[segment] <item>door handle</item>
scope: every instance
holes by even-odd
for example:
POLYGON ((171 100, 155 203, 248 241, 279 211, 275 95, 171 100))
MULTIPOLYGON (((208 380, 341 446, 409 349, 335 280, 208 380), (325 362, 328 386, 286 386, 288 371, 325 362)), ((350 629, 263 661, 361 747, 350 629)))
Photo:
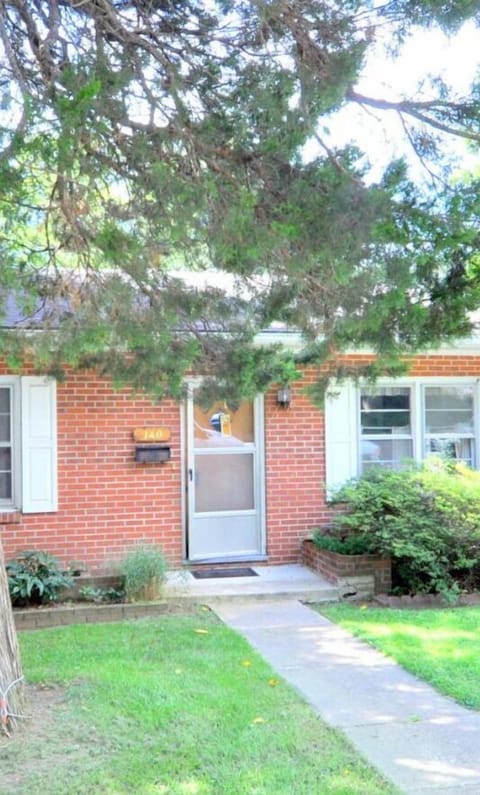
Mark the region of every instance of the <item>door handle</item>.
POLYGON ((199 482, 199 473, 195 471, 195 478, 194 476, 194 472, 193 468, 189 468, 188 471, 188 476, 190 483, 195 482, 195 486, 198 486, 199 482))

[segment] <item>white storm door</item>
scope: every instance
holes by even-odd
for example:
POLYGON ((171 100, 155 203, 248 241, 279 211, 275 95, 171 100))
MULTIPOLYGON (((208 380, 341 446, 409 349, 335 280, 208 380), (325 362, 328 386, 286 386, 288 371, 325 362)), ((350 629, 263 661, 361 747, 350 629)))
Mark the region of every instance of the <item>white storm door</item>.
POLYGON ((237 404, 232 401, 214 401, 208 408, 202 407, 190 400, 188 406, 188 467, 187 478, 188 500, 188 523, 187 556, 190 561, 239 560, 260 557, 265 553, 263 512, 263 398, 259 397, 254 401, 237 404))

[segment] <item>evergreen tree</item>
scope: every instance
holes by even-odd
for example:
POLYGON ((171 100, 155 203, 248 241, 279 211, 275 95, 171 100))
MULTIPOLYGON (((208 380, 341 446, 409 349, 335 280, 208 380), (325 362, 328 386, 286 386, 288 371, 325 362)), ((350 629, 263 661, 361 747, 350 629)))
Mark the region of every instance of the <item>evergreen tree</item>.
MULTIPOLYGON (((218 386, 247 396, 294 371, 288 354, 254 345, 255 334, 276 320, 298 330, 305 342, 297 360, 318 366, 320 387, 338 368, 338 354, 349 347, 367 346, 378 355, 368 374, 400 368, 401 356, 470 331, 469 312, 478 305, 478 184, 436 184, 428 194, 414 185, 404 162, 393 162, 375 184, 367 180, 359 149, 334 146, 323 131, 337 110, 350 103, 398 112, 419 157, 439 160, 441 136, 458 135, 479 142, 480 122, 477 88, 466 99, 451 95, 440 80, 432 81, 432 99, 366 97, 355 88, 366 59, 380 37, 394 49, 420 27, 440 26, 451 33, 479 12, 479 1, 441 3, 394 0, 383 5, 360 1, 325 3, 314 0, 231 1, 161 0, 5 1, 0 7, 0 33, 3 44, 0 179, 1 212, 3 217, 1 289, 4 297, 14 289, 25 314, 50 332, 27 342, 39 368, 60 374, 63 365, 97 366, 117 382, 145 388, 157 395, 181 395, 185 370, 194 370, 215 378, 218 386), (178 270, 215 270, 219 283, 202 289, 178 277, 178 270), (306 162, 305 144, 315 141, 317 155, 306 162)), ((13 363, 21 360, 22 335, 3 334, 2 347, 13 363)))
MULTIPOLYGON (((16 366, 28 355, 40 370, 60 374, 64 366, 95 367, 117 381, 161 395, 181 396, 187 369, 214 379, 217 397, 229 392, 248 397, 275 381, 289 381, 299 361, 317 367, 319 392, 329 376, 344 374, 337 357, 349 347, 370 347, 378 358, 363 374, 400 371, 403 355, 470 332, 470 312, 479 306, 479 183, 448 183, 441 171, 428 192, 417 187, 403 161, 392 162, 377 183, 369 180, 359 148, 337 146, 325 130, 337 111, 349 103, 399 114, 408 138, 422 162, 439 161, 444 138, 457 135, 478 144, 480 133, 479 90, 474 85, 468 97, 457 97, 438 79, 431 79, 431 97, 367 97, 358 90, 358 81, 370 52, 381 38, 394 50, 417 29, 438 26, 451 33, 478 14, 480 1, 388 0, 382 5, 368 0, 209 0, 5 0, 0 5, 0 303, 5 311, 13 293, 26 319, 13 333, 1 332, 0 353, 16 366), (275 321, 296 328, 304 343, 294 359, 280 348, 254 345, 256 334, 275 321), (215 273, 214 286, 195 286, 178 271, 215 273), (44 329, 41 335, 22 334, 31 324, 44 329), (314 142, 317 155, 305 159, 305 146, 314 142)), ((13 642, 0 660, 0 685, 4 690, 21 669, 13 642)), ((3 578, 0 635, 15 638, 3 578)))
MULTIPOLYGON (((331 146, 319 131, 346 102, 397 111, 419 156, 438 155, 438 137, 449 133, 479 141, 480 121, 477 89, 460 101, 437 79, 431 100, 371 98, 357 92, 356 82, 379 35, 396 47, 417 28, 438 25, 451 32, 477 13, 480 2, 360 2, 324 3, 314 0, 255 2, 139 1, 12 0, 1 5, 3 121, 0 173, 3 224, 1 284, 4 296, 14 289, 26 316, 52 332, 37 339, 33 354, 38 366, 59 373, 64 365, 96 366, 120 383, 130 383, 159 395, 180 395, 186 369, 217 378, 217 386, 248 395, 293 372, 287 354, 253 345, 256 333, 276 320, 300 330, 305 344, 297 359, 320 367, 320 387, 338 368, 338 355, 348 347, 368 346, 378 358, 367 374, 398 369, 403 355, 470 332, 469 312, 478 305, 478 185, 439 184, 428 195, 414 185, 403 162, 393 162, 376 185, 366 181, 358 148, 331 146), (178 269, 216 270, 218 286, 194 287, 177 276, 178 269), (307 163, 303 155, 305 143, 316 141, 318 155, 307 163)), ((3 334, 3 351, 13 361, 20 360, 22 337, 3 334)))

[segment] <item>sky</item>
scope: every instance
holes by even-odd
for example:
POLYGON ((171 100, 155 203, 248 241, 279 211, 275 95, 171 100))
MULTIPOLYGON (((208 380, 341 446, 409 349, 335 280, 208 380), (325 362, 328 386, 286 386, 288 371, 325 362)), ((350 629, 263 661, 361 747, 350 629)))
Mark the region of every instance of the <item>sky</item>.
MULTIPOLYGON (((429 75, 437 75, 453 86, 458 95, 468 93, 470 83, 480 68, 480 29, 472 23, 466 23, 455 36, 449 38, 440 31, 419 31, 407 42, 394 60, 386 56, 381 43, 368 59, 364 72, 355 89, 368 96, 397 100, 408 98, 430 99, 433 95, 426 84, 419 92, 418 85, 429 75)), ((391 111, 375 111, 349 106, 336 113, 328 124, 330 131, 329 142, 338 146, 354 141, 368 154, 370 161, 374 164, 371 177, 376 180, 389 160, 406 153, 405 136, 397 115, 391 111)), ((472 169, 480 167, 480 152, 469 152, 465 140, 450 141, 451 151, 457 155, 459 169, 472 169)), ((413 168, 418 170, 419 164, 414 163, 413 168)), ((315 146, 308 150, 314 154, 315 146)))

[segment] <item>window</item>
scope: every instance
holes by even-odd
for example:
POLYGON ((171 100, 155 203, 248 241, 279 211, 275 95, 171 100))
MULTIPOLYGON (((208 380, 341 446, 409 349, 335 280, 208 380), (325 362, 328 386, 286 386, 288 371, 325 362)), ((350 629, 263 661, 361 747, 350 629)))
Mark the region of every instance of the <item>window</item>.
POLYGON ((13 400, 12 398, 13 386, 0 386, 0 506, 11 505, 14 499, 14 468, 13 445, 14 434, 13 429, 13 400))
POLYGON ((474 418, 474 390, 472 385, 467 386, 451 386, 425 387, 424 394, 424 421, 425 431, 424 450, 426 455, 431 453, 462 461, 472 467, 475 467, 474 443, 475 439, 474 418))
POLYGON ((473 384, 463 385, 446 385, 424 386, 417 383, 416 387, 380 387, 369 390, 362 390, 360 396, 360 472, 372 466, 400 467, 405 460, 411 458, 424 458, 431 454, 462 461, 474 468, 475 464, 474 389, 473 384), (412 411, 414 403, 420 413, 424 439, 415 438, 412 423, 412 411))
POLYGON ((54 380, 35 376, 16 377, 0 376, 0 511, 20 510, 25 513, 37 513, 55 511, 57 506, 56 439, 56 386, 54 380))
POLYGON ((434 454, 462 461, 474 468, 480 468, 480 425, 477 419, 480 408, 480 384, 468 379, 427 379, 407 378, 397 383, 380 383, 373 387, 358 388, 353 382, 346 382, 333 387, 325 402, 326 482, 328 494, 350 479, 375 466, 398 468, 409 458, 419 461, 434 454))
POLYGON ((411 396, 409 387, 385 387, 372 390, 362 390, 360 397, 360 459, 361 471, 365 471, 368 467, 380 465, 396 469, 404 460, 413 456, 411 413, 411 396))

